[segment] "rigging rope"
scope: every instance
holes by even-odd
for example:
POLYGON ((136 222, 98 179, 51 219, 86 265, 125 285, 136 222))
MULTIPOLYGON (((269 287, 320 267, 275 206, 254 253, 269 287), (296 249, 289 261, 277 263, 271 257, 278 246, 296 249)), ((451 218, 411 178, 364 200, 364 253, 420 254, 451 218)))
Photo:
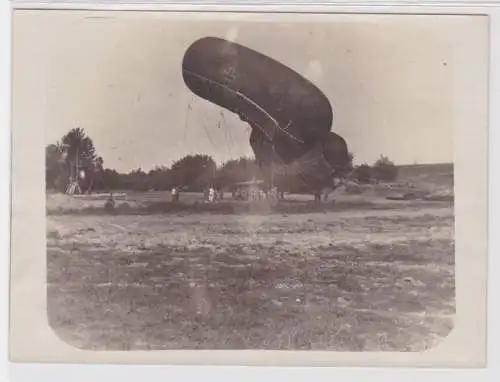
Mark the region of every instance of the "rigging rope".
POLYGON ((216 151, 217 150, 218 150, 217 146, 214 143, 208 131, 208 129, 205 123, 206 122, 202 122, 202 126, 208 139, 216 151))
MULTIPOLYGON (((275 128, 294 140, 300 143, 304 143, 302 140, 296 137, 287 130, 291 123, 291 122, 284 128, 280 125, 278 121, 272 116, 260 105, 258 103, 239 91, 236 91, 223 84, 196 73, 189 71, 183 70, 193 76, 203 80, 210 84, 220 87, 229 92, 244 100, 253 106, 267 117, 269 121, 271 121, 275 128)), ((270 137, 268 132, 262 125, 256 124, 263 132, 265 134, 272 140, 272 136, 270 137)), ((273 131, 273 134, 277 131, 273 131)), ((247 116, 244 117, 247 118, 247 116)))
POLYGON ((183 136, 183 144, 185 144, 187 138, 188 122, 190 111, 191 109, 192 111, 192 107, 191 105, 193 101, 194 103, 194 97, 191 97, 191 99, 188 103, 188 105, 186 111, 183 136))

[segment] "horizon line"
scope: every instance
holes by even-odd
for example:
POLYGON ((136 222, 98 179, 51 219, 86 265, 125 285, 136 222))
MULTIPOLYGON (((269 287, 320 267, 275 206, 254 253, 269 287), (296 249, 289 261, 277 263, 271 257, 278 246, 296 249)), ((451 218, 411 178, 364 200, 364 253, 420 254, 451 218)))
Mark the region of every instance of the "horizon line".
MULTIPOLYGON (((170 169, 172 165, 152 165, 147 171, 140 166, 127 169, 128 170, 119 171, 115 168, 108 167, 104 166, 104 170, 113 170, 120 174, 126 174, 130 173, 134 171, 140 170, 146 174, 152 171, 156 168, 164 167, 165 168, 170 169)), ((454 161, 447 161, 443 162, 425 162, 403 163, 393 163, 397 167, 405 167, 426 166, 449 165, 454 165, 454 161)), ((245 158, 254 160, 256 159, 250 156, 242 156, 240 157, 234 158, 223 161, 219 163, 212 158, 216 164, 217 168, 224 165, 227 162, 245 158)), ((204 155, 211 156, 207 154, 189 154, 184 156, 177 160, 172 162, 172 164, 183 158, 187 156, 204 155)), ((360 166, 368 163, 361 163, 353 166, 360 166)), ((368 164, 369 166, 373 166, 373 164, 368 164)))

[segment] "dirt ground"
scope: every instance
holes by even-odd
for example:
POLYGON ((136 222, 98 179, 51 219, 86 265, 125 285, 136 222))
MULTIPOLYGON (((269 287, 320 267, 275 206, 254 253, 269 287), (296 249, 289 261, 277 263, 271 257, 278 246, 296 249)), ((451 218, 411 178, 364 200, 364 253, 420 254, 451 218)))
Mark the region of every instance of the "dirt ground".
POLYGON ((452 329, 455 309, 453 209, 449 202, 415 206, 409 202, 392 209, 358 209, 319 213, 252 215, 204 214, 96 215, 52 215, 47 217, 48 285, 48 309, 50 325, 64 341, 80 348, 109 350, 150 349, 295 349, 354 351, 420 351, 438 344, 452 329))

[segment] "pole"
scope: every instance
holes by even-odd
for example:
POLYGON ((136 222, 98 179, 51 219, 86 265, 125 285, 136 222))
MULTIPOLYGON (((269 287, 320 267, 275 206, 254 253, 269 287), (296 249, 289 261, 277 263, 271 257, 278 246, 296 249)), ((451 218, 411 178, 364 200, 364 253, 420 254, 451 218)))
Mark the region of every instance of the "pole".
POLYGON ((76 166, 75 171, 76 169, 76 180, 78 180, 79 176, 79 147, 77 147, 76 152, 76 166))
POLYGON ((271 191, 274 187, 274 162, 275 161, 271 162, 271 191))

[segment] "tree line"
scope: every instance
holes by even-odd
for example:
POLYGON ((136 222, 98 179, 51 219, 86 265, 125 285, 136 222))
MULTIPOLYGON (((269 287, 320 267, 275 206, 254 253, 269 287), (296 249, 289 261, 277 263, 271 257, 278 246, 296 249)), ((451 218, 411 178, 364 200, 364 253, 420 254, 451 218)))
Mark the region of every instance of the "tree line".
MULTIPOLYGON (((242 157, 230 160, 218 166, 212 157, 202 154, 187 155, 176 161, 170 166, 158 166, 147 172, 139 168, 126 173, 121 173, 112 168, 105 167, 103 158, 98 155, 92 139, 88 136, 82 128, 76 128, 71 130, 57 142, 46 147, 46 190, 64 192, 71 181, 77 179, 83 191, 107 192, 117 190, 145 191, 150 190, 168 190, 177 187, 189 192, 200 192, 210 185, 219 188, 261 177, 260 170, 253 157, 242 157)), ((383 156, 371 166, 364 164, 353 168, 352 163, 354 156, 350 154, 352 173, 352 177, 361 182, 370 182, 374 180, 393 181, 397 174, 397 167, 388 158, 383 156)), ((281 184, 283 191, 292 192, 306 192, 305 186, 295 179, 285 179, 281 184)))

